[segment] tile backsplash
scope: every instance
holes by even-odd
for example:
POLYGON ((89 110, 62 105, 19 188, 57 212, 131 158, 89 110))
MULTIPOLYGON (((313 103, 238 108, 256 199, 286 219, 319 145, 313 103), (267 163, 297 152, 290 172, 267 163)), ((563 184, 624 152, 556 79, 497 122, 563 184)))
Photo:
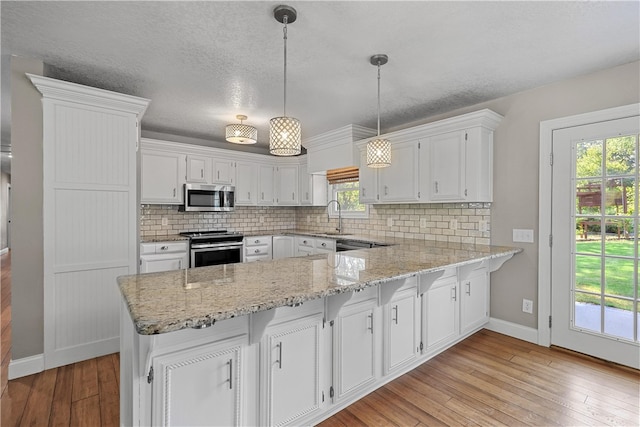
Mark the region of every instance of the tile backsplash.
MULTIPOLYGON (((374 236, 399 237, 459 243, 482 244, 490 244, 490 203, 451 203, 449 204, 414 204, 370 205, 368 219, 342 218, 343 233, 374 236), (456 227, 452 227, 452 222, 456 223, 456 227)), ((334 232, 338 224, 338 218, 327 219, 326 207, 249 207, 239 206, 232 212, 179 212, 177 205, 141 205, 140 227, 141 237, 157 237, 176 234, 182 231, 201 231, 213 229, 226 229, 245 233, 258 232, 276 232, 292 230, 315 232, 334 232)))

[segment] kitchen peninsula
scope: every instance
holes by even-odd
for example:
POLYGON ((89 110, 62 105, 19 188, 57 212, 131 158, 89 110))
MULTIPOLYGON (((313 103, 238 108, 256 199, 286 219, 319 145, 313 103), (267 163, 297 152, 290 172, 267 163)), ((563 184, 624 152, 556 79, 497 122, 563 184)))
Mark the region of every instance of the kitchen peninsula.
POLYGON ((406 372, 483 327, 489 320, 489 274, 522 249, 505 247, 443 243, 406 239, 383 239, 390 246, 253 263, 224 265, 123 277, 117 280, 123 296, 121 315, 121 425, 296 425, 317 423, 394 378, 406 372))

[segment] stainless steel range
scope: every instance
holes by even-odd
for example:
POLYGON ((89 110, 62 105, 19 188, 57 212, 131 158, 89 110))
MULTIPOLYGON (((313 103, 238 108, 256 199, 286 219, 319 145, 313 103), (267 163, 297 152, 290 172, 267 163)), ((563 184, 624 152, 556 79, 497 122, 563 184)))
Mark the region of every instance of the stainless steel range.
POLYGON ((189 237, 190 241, 190 268, 198 267, 242 262, 243 256, 243 242, 244 236, 236 232, 230 232, 226 230, 209 230, 211 231, 191 232, 182 232, 181 235, 189 237))

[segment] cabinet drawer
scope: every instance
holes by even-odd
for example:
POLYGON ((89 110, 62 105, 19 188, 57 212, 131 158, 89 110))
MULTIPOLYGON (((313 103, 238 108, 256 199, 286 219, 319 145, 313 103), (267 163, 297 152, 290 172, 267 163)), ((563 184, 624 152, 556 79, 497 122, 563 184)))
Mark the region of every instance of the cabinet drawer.
POLYGON ((265 245, 261 245, 263 246, 255 246, 245 247, 245 256, 271 255, 271 246, 265 245))
POLYGON ((140 255, 151 254, 173 253, 178 252, 187 252, 188 248, 188 245, 186 241, 179 242, 165 242, 143 243, 140 246, 140 255))
POLYGON ((313 248, 314 246, 314 238, 303 236, 299 236, 297 237, 296 238, 296 244, 299 246, 303 246, 313 248))
POLYGON ((261 254, 257 255, 254 254, 250 255, 246 255, 245 257, 245 261, 243 262, 252 262, 264 260, 270 260, 272 259, 271 254, 261 254))
POLYGON ((335 251, 336 247, 336 241, 332 239, 316 238, 315 241, 315 247, 318 249, 322 250, 322 249, 326 250, 335 251))
POLYGON ((248 247, 254 246, 269 245, 270 247, 272 240, 272 236, 256 236, 252 237, 246 237, 245 240, 245 246, 248 247))

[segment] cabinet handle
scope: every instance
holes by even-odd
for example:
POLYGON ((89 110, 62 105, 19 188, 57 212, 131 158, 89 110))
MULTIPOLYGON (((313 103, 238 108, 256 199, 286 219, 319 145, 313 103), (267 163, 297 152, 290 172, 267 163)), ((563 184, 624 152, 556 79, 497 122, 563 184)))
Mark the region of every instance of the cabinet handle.
POLYGON ((388 195, 388 186, 385 185, 385 195, 388 195))
POLYGON ((307 241, 305 240, 304 239, 303 244, 307 244, 307 241))
POLYGON ((256 254, 260 252, 260 250, 259 249, 255 249, 254 253, 256 253, 256 254))
POLYGON ((470 282, 468 282, 466 283, 467 291, 466 289, 466 294, 470 296, 471 292, 470 282))
POLYGON ((173 188, 173 197, 176 197, 176 188, 173 188))
POLYGON ((260 240, 255 240, 254 243, 256 244, 260 243, 260 240))
POLYGON ((292 192, 292 200, 295 200, 295 194, 296 193, 292 192))
POLYGON ((326 247, 326 243, 322 243, 321 246, 326 247))
POLYGON ((396 305, 392 308, 395 312, 395 318, 391 319, 394 321, 397 326, 398 322, 398 305, 396 305))
POLYGON ((205 177, 204 176, 204 171, 205 170, 201 169, 201 178, 205 177))
POLYGON ((435 181, 435 193, 437 194, 439 190, 438 187, 438 183, 439 182, 435 181))
POLYGON ((261 195, 261 199, 264 200, 264 192, 262 192, 261 195))
POLYGON ((182 260, 179 260, 179 269, 182 269, 182 260))
POLYGON ((217 174, 217 178, 219 181, 220 177, 220 171, 218 171, 217 174))
POLYGON ((373 334, 373 313, 372 313, 367 316, 370 320, 370 327, 366 328, 368 329, 372 332, 370 333, 373 334))
POLYGON ((457 293, 456 288, 455 286, 451 288, 452 292, 452 299, 453 301, 457 301, 457 293))
POLYGON ((160 250, 168 250, 168 246, 161 246, 160 250))
POLYGON ((279 350, 279 354, 277 362, 278 364, 279 369, 282 369, 282 342, 279 342, 277 345, 277 346, 279 350))
POLYGON ((306 192, 305 195, 306 200, 310 199, 309 198, 309 194, 310 193, 306 192))
POLYGON ((250 200, 251 199, 250 192, 248 192, 248 199, 250 200))
POLYGON ((228 363, 227 363, 229 366, 229 389, 232 389, 233 379, 233 365, 232 363, 233 359, 229 359, 228 363))
POLYGON ((365 197, 366 197, 366 188, 362 187, 364 188, 361 188, 362 192, 362 196, 365 197))

